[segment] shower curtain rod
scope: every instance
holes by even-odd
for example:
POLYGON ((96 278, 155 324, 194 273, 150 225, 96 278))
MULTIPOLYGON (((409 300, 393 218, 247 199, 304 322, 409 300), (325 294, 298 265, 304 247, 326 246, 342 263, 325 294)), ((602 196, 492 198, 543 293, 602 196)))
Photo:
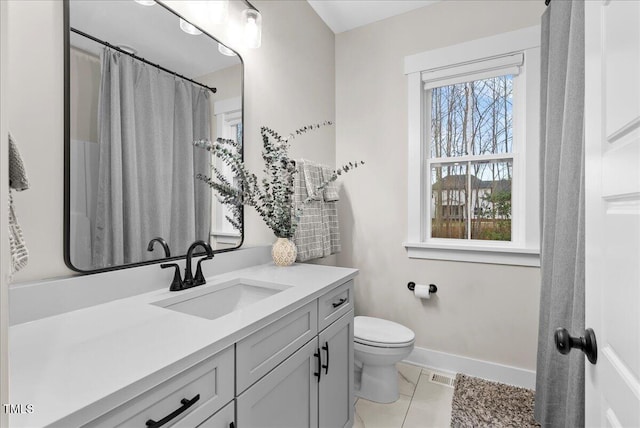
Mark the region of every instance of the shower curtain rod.
POLYGON ((209 90, 213 93, 217 93, 217 88, 207 86, 194 80, 182 75, 163 67, 158 64, 153 63, 145 59, 107 42, 99 39, 80 30, 70 27, 70 31, 103 45, 122 53, 132 57, 146 64, 150 65, 175 76, 179 77, 196 85, 204 88, 209 90))

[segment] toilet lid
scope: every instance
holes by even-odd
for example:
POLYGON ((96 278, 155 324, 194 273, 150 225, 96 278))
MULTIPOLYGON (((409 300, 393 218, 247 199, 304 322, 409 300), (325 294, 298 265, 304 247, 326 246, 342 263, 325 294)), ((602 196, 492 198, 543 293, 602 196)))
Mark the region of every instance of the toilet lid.
POLYGON ((354 336, 355 340, 362 343, 383 344, 404 344, 413 342, 415 338, 414 332, 410 329, 404 326, 394 322, 378 318, 363 316, 357 316, 354 320, 354 336))

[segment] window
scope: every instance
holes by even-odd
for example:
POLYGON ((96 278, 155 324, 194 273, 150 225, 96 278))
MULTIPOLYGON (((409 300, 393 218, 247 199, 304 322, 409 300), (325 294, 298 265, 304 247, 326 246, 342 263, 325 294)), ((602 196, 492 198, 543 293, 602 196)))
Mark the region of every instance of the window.
MULTIPOLYGON (((217 137, 228 139, 232 139, 242 144, 243 139, 242 118, 242 107, 240 98, 234 98, 226 100, 218 101, 214 105, 214 114, 216 118, 216 133, 217 137)), ((212 237, 217 249, 218 248, 237 245, 240 238, 240 231, 236 230, 231 223, 227 220, 227 216, 231 216, 232 214, 228 206, 219 202, 215 196, 212 200, 212 237)), ((229 166, 212 154, 212 160, 218 170, 222 172, 225 177, 232 182, 236 180, 229 166)))
POLYGON ((538 140, 539 118, 539 26, 405 57, 405 71, 408 76, 409 124, 409 215, 407 248, 409 257, 534 266, 539 266, 538 140))
POLYGON ((513 75, 502 75, 495 77, 436 87, 425 86, 424 98, 429 105, 424 109, 426 127, 425 141, 430 146, 425 160, 430 177, 427 191, 430 195, 430 220, 427 225, 427 234, 432 238, 512 241, 511 211, 513 170, 513 75))

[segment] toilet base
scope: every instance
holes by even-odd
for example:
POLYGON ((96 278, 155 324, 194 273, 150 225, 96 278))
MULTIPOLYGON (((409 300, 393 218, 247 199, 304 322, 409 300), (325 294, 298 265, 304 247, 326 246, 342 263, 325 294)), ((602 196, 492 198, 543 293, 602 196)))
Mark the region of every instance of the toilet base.
POLYGON ((356 396, 363 398, 370 401, 381 403, 392 403, 398 400, 399 396, 397 374, 397 370, 394 364, 382 366, 373 366, 364 364, 362 368, 360 379, 360 389, 355 391, 356 396))

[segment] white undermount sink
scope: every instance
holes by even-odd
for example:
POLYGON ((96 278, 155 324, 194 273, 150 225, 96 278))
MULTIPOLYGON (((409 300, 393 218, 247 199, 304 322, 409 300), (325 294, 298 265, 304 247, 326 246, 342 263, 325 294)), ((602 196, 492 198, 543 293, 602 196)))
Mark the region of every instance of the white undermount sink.
POLYGON ((180 295, 151 304, 168 309, 212 320, 253 304, 291 287, 281 284, 238 278, 223 283, 210 286, 204 285, 187 291, 188 294, 180 295))

